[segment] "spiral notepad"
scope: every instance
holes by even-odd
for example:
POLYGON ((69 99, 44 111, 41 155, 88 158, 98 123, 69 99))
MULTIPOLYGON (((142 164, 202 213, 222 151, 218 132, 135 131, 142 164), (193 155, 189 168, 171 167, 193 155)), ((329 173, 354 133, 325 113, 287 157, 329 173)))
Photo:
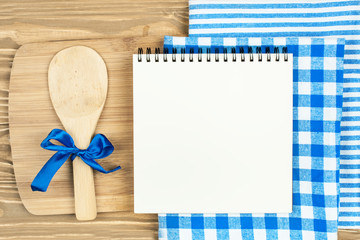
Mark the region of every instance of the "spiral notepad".
POLYGON ((244 48, 222 49, 220 54, 219 49, 200 49, 170 53, 165 49, 162 54, 158 48, 153 55, 148 48, 144 54, 142 48, 133 57, 134 134, 134 208, 136 213, 288 213, 292 211, 292 174, 293 58, 285 49, 276 48, 273 54, 268 49, 263 54, 260 48, 250 48, 245 53, 244 48))

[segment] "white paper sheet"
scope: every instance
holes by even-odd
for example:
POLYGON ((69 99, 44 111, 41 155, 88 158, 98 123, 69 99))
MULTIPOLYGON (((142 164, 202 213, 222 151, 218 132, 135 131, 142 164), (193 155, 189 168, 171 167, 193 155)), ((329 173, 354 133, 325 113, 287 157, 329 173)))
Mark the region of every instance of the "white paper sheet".
POLYGON ((232 54, 228 54, 228 61, 224 62, 221 53, 218 62, 214 61, 215 55, 211 55, 211 62, 207 62, 203 53, 202 63, 197 61, 198 56, 194 53, 194 62, 188 62, 189 55, 185 55, 185 61, 181 62, 179 53, 176 62, 171 62, 171 53, 165 63, 161 54, 159 62, 155 62, 154 55, 150 56, 150 62, 146 62, 144 54, 142 62, 138 62, 138 55, 133 55, 134 126, 134 208, 136 213, 287 213, 292 211, 292 173, 293 63, 292 55, 289 53, 289 60, 276 62, 273 54, 271 62, 266 62, 265 53, 260 63, 255 53, 253 62, 249 62, 249 55, 245 54, 246 60, 242 63, 238 54, 236 62, 231 61, 232 54))

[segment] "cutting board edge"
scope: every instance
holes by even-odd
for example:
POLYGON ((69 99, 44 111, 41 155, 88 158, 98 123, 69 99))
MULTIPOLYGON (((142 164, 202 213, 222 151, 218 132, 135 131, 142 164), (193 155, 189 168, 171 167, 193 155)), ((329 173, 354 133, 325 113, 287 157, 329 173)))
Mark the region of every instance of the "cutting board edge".
MULTIPOLYGON (((24 50, 25 49, 35 44, 40 44, 38 43, 28 43, 30 44, 26 44, 22 45, 17 49, 12 63, 12 67, 10 72, 9 87, 8 113, 9 123, 9 136, 10 148, 11 150, 13 145, 12 142, 12 131, 10 126, 12 126, 12 113, 13 115, 11 104, 13 92, 12 89, 13 89, 14 81, 13 72, 14 66, 17 66, 16 62, 18 61, 18 57, 24 50)), ((11 154, 12 163, 14 167, 14 175, 17 189, 22 203, 26 210, 30 213, 34 215, 43 215, 34 209, 33 209, 21 199, 23 199, 23 192, 19 190, 18 183, 19 185, 17 170, 18 169, 14 166, 17 164, 16 161, 13 161, 14 157, 12 149, 11 151, 10 150, 11 154)))

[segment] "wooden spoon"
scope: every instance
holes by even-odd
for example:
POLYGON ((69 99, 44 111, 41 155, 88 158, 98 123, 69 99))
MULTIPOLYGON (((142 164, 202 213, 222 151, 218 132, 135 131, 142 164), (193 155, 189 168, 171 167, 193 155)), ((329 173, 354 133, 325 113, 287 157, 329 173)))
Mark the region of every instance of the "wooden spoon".
MULTIPOLYGON (((66 131, 73 137, 76 146, 80 149, 86 149, 89 145, 106 100, 108 85, 108 79, 106 66, 102 58, 97 52, 90 48, 82 46, 75 46, 63 50, 57 53, 53 58, 50 64, 48 72, 48 81, 51 100, 55 110, 66 131)), ((78 157, 73 162, 74 193, 75 201, 75 211, 77 220, 91 220, 95 219, 97 214, 93 172, 93 170, 78 157)))

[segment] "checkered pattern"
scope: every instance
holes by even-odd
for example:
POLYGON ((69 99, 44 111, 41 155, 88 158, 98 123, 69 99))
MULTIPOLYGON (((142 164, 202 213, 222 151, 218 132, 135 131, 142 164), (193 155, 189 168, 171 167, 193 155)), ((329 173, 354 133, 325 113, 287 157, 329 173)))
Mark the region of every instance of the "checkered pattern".
POLYGON ((339 228, 360 228, 360 119, 360 8, 360 0, 310 0, 306 1, 292 0, 198 0, 189 0, 189 37, 196 37, 305 37, 342 37, 346 39, 344 61, 343 116, 341 124, 340 179, 340 195, 339 228))
POLYGON ((261 46, 264 53, 266 47, 270 47, 273 53, 275 46, 287 46, 289 52, 294 54, 294 70, 293 153, 293 212, 289 214, 159 214, 159 239, 165 240, 188 239, 205 240, 214 239, 295 239, 299 240, 324 239, 337 239, 337 220, 339 197, 339 165, 340 143, 340 123, 342 108, 342 93, 343 71, 344 39, 257 38, 244 39, 238 38, 233 38, 225 40, 221 38, 185 38, 165 37, 164 47, 171 49, 176 48, 179 53, 181 48, 185 48, 188 53, 192 47, 196 53, 200 47, 205 53, 207 48, 218 49, 221 53, 225 47, 231 53, 231 47, 250 46, 261 46))

